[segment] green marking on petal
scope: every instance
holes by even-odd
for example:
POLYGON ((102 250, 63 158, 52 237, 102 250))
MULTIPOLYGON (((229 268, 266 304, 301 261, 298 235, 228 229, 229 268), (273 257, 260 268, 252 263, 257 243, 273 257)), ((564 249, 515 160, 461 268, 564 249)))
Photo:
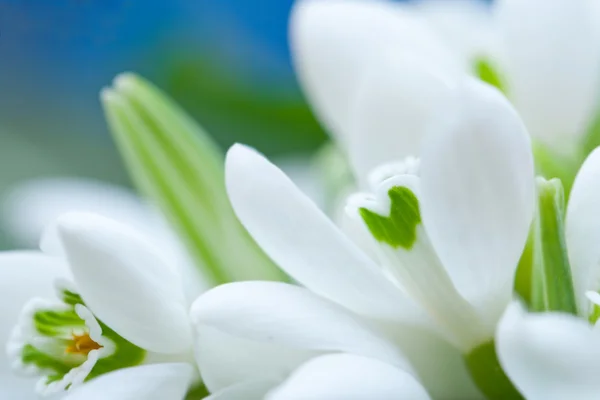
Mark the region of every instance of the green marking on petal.
POLYGON ((39 350, 30 344, 26 344, 22 349, 21 358, 24 364, 32 364, 43 370, 47 370, 54 371, 53 380, 60 379, 72 369, 74 365, 65 361, 56 359, 49 355, 39 350))
POLYGON ((67 289, 63 289, 60 294, 62 295, 61 300, 65 303, 73 306, 77 304, 84 304, 82 299, 80 295, 71 291, 67 289))
POLYGON ((507 93, 507 89, 505 81, 503 77, 499 72, 494 66, 491 61, 484 57, 480 57, 475 60, 474 65, 474 72, 477 77, 483 81, 497 88, 506 95, 507 93))
POLYGON ((64 303, 55 303, 33 298, 22 311, 21 323, 14 331, 8 346, 10 355, 17 358, 18 363, 25 369, 35 368, 44 379, 45 387, 41 389, 46 394, 60 392, 83 380, 88 380, 108 372, 141 364, 146 354, 145 350, 129 342, 92 315, 78 294, 69 289, 59 289, 59 297, 64 303), (78 373, 71 373, 76 369, 78 373))
POLYGON ((595 325, 600 317, 600 308, 598 305, 594 304, 592 306, 592 310, 588 318, 589 322, 593 325, 595 325))
POLYGON ((386 217, 373 212, 364 207, 359 209, 360 214, 374 238, 380 242, 384 242, 395 248, 401 247, 407 250, 411 249, 417 238, 416 228, 421 222, 419 203, 417 198, 411 190, 405 187, 397 186, 390 189, 388 193, 391 203, 390 215, 386 217))

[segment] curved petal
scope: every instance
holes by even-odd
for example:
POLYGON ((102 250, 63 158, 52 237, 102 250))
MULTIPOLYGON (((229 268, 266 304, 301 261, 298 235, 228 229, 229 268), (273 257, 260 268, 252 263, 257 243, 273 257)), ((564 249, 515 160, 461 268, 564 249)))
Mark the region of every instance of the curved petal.
POLYGON ((273 386, 277 384, 278 380, 255 380, 253 381, 248 381, 236 384, 221 390, 203 399, 205 400, 264 400, 265 396, 273 386))
POLYGON ((535 188, 533 162, 528 134, 520 119, 509 103, 496 89, 470 78, 457 90, 455 100, 439 113, 445 113, 438 121, 426 143, 421 162, 422 218, 433 245, 460 292, 476 306, 485 306, 485 315, 490 318, 493 327, 510 298, 514 274, 528 234, 533 214, 535 188))
MULTIPOLYGON (((11 188, 2 203, 2 220, 10 232, 21 244, 36 248, 43 230, 62 214, 71 211, 86 211, 95 213, 134 225, 139 228, 148 228, 153 219, 148 217, 152 210, 132 192, 124 188, 89 179, 68 178, 47 178, 30 180, 11 188)), ((57 245, 55 240, 52 245, 57 245)))
POLYGON ((586 400, 597 399, 600 392, 600 337, 585 320, 568 314, 552 313, 529 314, 518 304, 512 304, 501 320, 496 338, 498 357, 506 373, 524 396, 528 399, 560 400, 570 398, 586 400))
POLYGON ((241 382, 269 380, 275 379, 275 384, 279 382, 281 377, 286 376, 299 365, 314 356, 322 353, 273 343, 260 342, 233 335, 205 324, 198 322, 195 326, 195 357, 200 369, 203 381, 211 393, 227 392, 227 388, 234 386, 241 382))
POLYGON ((510 96, 532 135, 545 141, 556 149, 572 148, 576 141, 573 135, 580 135, 584 133, 596 110, 600 73, 600 44, 595 33, 594 15, 587 0, 503 0, 497 3, 500 28, 502 29, 506 51, 506 67, 510 96))
POLYGON ((465 365, 464 357, 460 350, 439 335, 428 330, 402 325, 396 325, 382 328, 400 349, 407 358, 424 386, 434 399, 483 399, 484 397, 476 387, 465 365))
POLYGON ((329 220, 280 170, 252 149, 236 144, 228 152, 226 162, 226 183, 229 196, 237 216, 256 241, 278 266, 299 282, 316 293, 341 304, 359 313, 382 318, 404 318, 415 319, 415 309, 396 287, 378 271, 378 267, 329 220))
POLYGON ((222 285, 204 294, 192 305, 191 318, 196 325, 208 325, 226 333, 243 338, 260 342, 288 346, 293 348, 320 351, 341 351, 373 357, 408 368, 406 361, 393 345, 368 328, 362 320, 341 307, 312 293, 306 289, 289 284, 274 282, 241 282, 222 285))
POLYGON ((146 233, 161 244, 160 249, 181 271, 185 278, 184 283, 187 297, 190 303, 201 293, 209 288, 209 283, 190 259, 189 255, 168 224, 154 208, 145 203, 131 191, 118 186, 86 179, 68 178, 47 178, 28 181, 12 188, 2 204, 3 223, 20 244, 30 247, 37 247, 38 243, 44 252, 48 254, 64 256, 64 251, 61 247, 55 223, 58 217, 66 212, 77 211, 92 212, 127 224, 146 233))
POLYGON ((177 353, 187 350, 191 345, 191 331, 180 276, 163 258, 162 254, 157 251, 155 245, 137 232, 124 225, 94 214, 73 212, 61 216, 57 223, 58 231, 77 287, 83 299, 96 316, 130 342, 148 350, 161 353, 177 353))
POLYGON ((390 365, 374 359, 347 354, 332 354, 318 357, 303 364, 281 385, 266 396, 267 400, 338 400, 399 399, 429 399, 428 394, 422 386, 411 374, 390 365))
POLYGON ((394 49, 400 53, 414 53, 422 57, 433 65, 438 65, 445 69, 458 68, 452 55, 423 23, 416 14, 389 2, 348 1, 340 0, 327 1, 311 0, 304 0, 297 2, 293 10, 290 24, 290 32, 294 63, 301 83, 317 114, 336 139, 344 146, 346 141, 350 102, 355 94, 356 86, 360 81, 365 67, 384 49, 394 49))
POLYGON ((191 365, 182 363, 166 363, 164 364, 155 364, 122 369, 103 375, 88 382, 69 393, 63 400, 136 400, 140 399, 149 400, 184 400, 195 370, 191 365))
POLYGON ((21 378, 13 375, 4 349, 13 328, 16 324, 23 307, 28 301, 35 297, 48 298, 55 298, 55 291, 54 282, 58 279, 68 277, 67 267, 58 259, 35 252, 16 251, 0 253, 0 300, 3 304, 0 308, 0 342, 2 346, 0 353, 0 386, 2 393, 10 398, 27 400, 37 398, 35 391, 36 378, 32 379, 21 378))
POLYGON ((565 228, 565 238, 567 245, 568 253, 579 310, 587 317, 589 310, 589 303, 585 295, 588 290, 600 291, 600 236, 600 216, 598 212, 600 208, 600 154, 600 147, 590 154, 579 170, 572 189, 567 208, 565 228))
POLYGON ((431 25, 441 38, 455 53, 460 55, 467 68, 472 68, 475 61, 479 58, 491 58, 499 62, 498 58, 502 59, 501 54, 499 32, 490 6, 486 2, 469 0, 426 0, 413 3, 416 9, 431 25))
POLYGON ((376 167, 393 161, 401 162, 408 156, 419 156, 422 140, 430 123, 439 109, 439 105, 448 97, 452 82, 458 77, 451 77, 434 70, 427 62, 408 55, 397 54, 395 50, 376 58, 366 72, 364 81, 358 88, 356 98, 351 107, 349 144, 348 150, 356 175, 361 183, 366 184, 369 173, 376 167))

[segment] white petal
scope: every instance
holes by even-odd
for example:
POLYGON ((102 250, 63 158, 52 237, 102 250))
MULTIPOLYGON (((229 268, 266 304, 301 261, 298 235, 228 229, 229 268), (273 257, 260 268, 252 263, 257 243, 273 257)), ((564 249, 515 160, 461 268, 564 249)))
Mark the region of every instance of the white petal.
POLYGON ((209 325, 226 333, 255 341, 288 346, 295 348, 320 351, 340 351, 374 357, 399 365, 406 366, 406 361, 394 346, 369 329, 361 319, 335 304, 312 293, 306 289, 284 283, 272 282, 242 282, 223 285, 212 290, 203 295, 193 304, 191 314, 194 324, 209 325))
POLYGON ((498 3, 499 22, 503 31, 507 56, 506 63, 509 93, 532 135, 559 149, 567 144, 571 149, 576 142, 574 136, 584 133, 594 114, 600 80, 600 44, 595 34, 594 15, 586 0, 503 0, 498 3))
POLYGON ((416 328, 399 325, 386 328, 387 336, 393 340, 409 360, 411 365, 416 372, 421 382, 433 398, 440 399, 480 399, 484 398, 477 389, 465 365, 463 354, 446 340, 432 332, 421 328, 416 328))
POLYGON ((359 181, 365 184, 369 173, 376 167, 394 161, 402 161, 408 156, 419 156, 422 140, 441 103, 445 100, 449 93, 451 84, 457 78, 444 75, 431 67, 427 62, 408 55, 399 54, 394 50, 376 58, 367 70, 364 81, 358 88, 356 98, 351 107, 350 126, 349 156, 359 181))
POLYGON ((383 362, 369 358, 346 354, 335 354, 322 356, 309 361, 301 366, 280 386, 268 394, 266 400, 357 400, 380 399, 408 399, 415 400, 430 398, 422 386, 411 374, 383 362))
POLYGON ((0 386, 2 394, 10 398, 27 400, 35 398, 35 384, 37 379, 26 379, 13 375, 4 348, 12 330, 16 325, 18 318, 23 306, 34 297, 49 298, 55 298, 54 281, 59 278, 66 278, 68 274, 66 266, 60 260, 34 252, 2 252, 0 256, 0 300, 3 304, 0 308, 0 386))
POLYGON ((149 218, 150 210, 134 193, 126 189, 97 181, 73 178, 49 178, 31 180, 11 188, 2 205, 3 222, 20 243, 27 246, 36 247, 43 230, 60 215, 69 211, 89 211, 134 225, 141 228, 147 228, 151 222, 149 218))
POLYGON ((474 61, 482 57, 496 61, 501 53, 498 30, 489 5, 485 2, 474 0, 424 0, 413 3, 419 13, 421 13, 443 40, 456 53, 460 55, 463 62, 467 63, 466 68, 472 68, 474 61))
POLYGON ((293 184, 279 169, 253 150, 236 144, 229 150, 226 161, 226 179, 228 194, 238 218, 265 252, 288 274, 311 290, 362 314, 385 318, 415 318, 414 307, 389 280, 377 271, 377 267, 351 240, 344 236, 326 216, 303 194, 293 184))
POLYGON ((197 323, 195 327, 196 331, 194 348, 196 360, 201 372, 203 381, 211 393, 217 393, 239 383, 266 379, 270 380, 275 379, 278 383, 281 377, 286 376, 303 362, 321 353, 319 352, 286 346, 274 343, 260 342, 232 335, 205 324, 197 323))
POLYGON ((587 316, 589 311, 588 303, 584 293, 589 290, 600 291, 600 215, 598 211, 600 207, 600 147, 591 153, 583 164, 578 173, 572 189, 567 208, 565 231, 565 236, 578 305, 582 315, 587 316))
POLYGON ((42 237, 41 247, 45 253, 64 256, 55 226, 56 218, 69 211, 79 211, 92 212, 127 224, 146 233, 161 244, 160 249, 180 270, 185 277, 186 296, 190 302, 209 287, 207 279, 202 276, 199 269, 193 265, 187 252, 159 212, 144 202, 132 192, 124 188, 92 180, 72 178, 48 178, 28 181, 13 188, 2 204, 3 221, 12 235, 22 244, 29 247, 36 247, 42 237))
POLYGON ((269 380, 257 380, 253 381, 247 381, 236 384, 221 390, 203 399, 205 400, 264 400, 265 396, 274 385, 278 383, 277 381, 269 380))
POLYGON ((321 209, 325 209, 327 201, 327 197, 325 194, 325 183, 320 170, 315 165, 314 155, 305 156, 286 156, 280 158, 273 162, 294 182, 294 184, 304 193, 321 209))
MULTIPOLYGON (((457 290, 433 248, 419 216, 414 228, 414 239, 409 248, 401 246, 394 246, 373 236, 371 238, 381 265, 393 276, 405 292, 419 303, 437 325, 448 340, 461 350, 468 351, 486 340, 494 334, 481 321, 477 311, 472 304, 465 300, 457 290)), ((382 182, 372 194, 355 194, 349 201, 347 211, 362 221, 361 211, 367 210, 382 217, 391 217, 392 204, 391 195, 393 189, 406 188, 416 197, 418 213, 420 194, 420 180, 416 175, 405 174, 391 177, 382 182)), ((364 219, 363 229, 370 233, 369 223, 364 219)), ((403 224, 401 220, 393 219, 392 223, 403 224)), ((400 218, 406 218, 405 214, 400 218)))
POLYGON ((160 353, 176 353, 184 351, 191 346, 191 335, 180 275, 163 258, 162 254, 156 251, 156 245, 137 232, 124 225, 97 215, 73 212, 61 216, 56 224, 78 289, 83 299, 96 316, 126 339, 143 348, 160 353))
POLYGON ((533 163, 528 134, 518 116, 506 99, 495 89, 488 85, 469 79, 460 88, 454 101, 444 111, 425 146, 421 163, 422 215, 425 227, 440 258, 460 292, 477 307, 482 307, 493 326, 505 307, 512 293, 512 283, 517 264, 525 244, 534 209, 534 180, 533 163))
POLYGON ((527 399, 538 400, 559 400, 571 398, 585 400, 597 399, 600 392, 600 337, 586 321, 569 314, 551 313, 527 314, 519 304, 512 304, 500 322, 497 335, 497 352, 503 368, 515 385, 527 399))
POLYGON ((117 370, 101 376, 92 380, 69 393, 63 400, 137 400, 141 399, 148 400, 184 400, 193 376, 194 370, 191 365, 180 363, 168 363, 166 364, 155 364, 117 370))
POLYGON ((341 144, 346 142, 349 107, 366 66, 383 50, 392 48, 401 53, 416 53, 434 65, 438 65, 442 68, 457 68, 453 57, 415 15, 390 2, 376 1, 350 1, 336 0, 330 1, 304 0, 299 1, 292 12, 290 32, 294 63, 302 85, 318 116, 341 144))

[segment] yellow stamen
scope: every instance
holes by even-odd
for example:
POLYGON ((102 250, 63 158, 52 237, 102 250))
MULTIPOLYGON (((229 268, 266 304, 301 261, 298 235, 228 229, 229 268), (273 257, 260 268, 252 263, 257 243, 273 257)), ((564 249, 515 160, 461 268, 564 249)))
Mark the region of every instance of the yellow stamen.
POLYGON ((71 345, 66 348, 66 353, 79 354, 83 355, 87 355, 90 351, 99 349, 103 347, 92 339, 87 332, 82 335, 73 334, 73 340, 71 345))

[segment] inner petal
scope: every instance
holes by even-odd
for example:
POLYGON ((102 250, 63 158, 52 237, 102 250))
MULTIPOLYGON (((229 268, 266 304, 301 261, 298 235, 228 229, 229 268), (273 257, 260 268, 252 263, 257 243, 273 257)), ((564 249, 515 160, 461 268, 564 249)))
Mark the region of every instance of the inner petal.
POLYGON ((26 374, 40 377, 35 391, 42 395, 48 395, 67 390, 74 386, 99 375, 117 369, 140 364, 144 359, 146 351, 126 341, 96 318, 83 302, 80 296, 63 281, 57 286, 60 301, 35 298, 30 300, 23 309, 18 322, 7 345, 7 351, 14 370, 26 374))
POLYGON ((406 293, 421 305, 438 324, 451 342, 464 351, 468 351, 486 340, 490 335, 474 307, 465 300, 458 292, 431 245, 421 220, 419 202, 419 178, 411 174, 401 174, 389 178, 380 183, 375 194, 360 194, 352 196, 346 209, 349 213, 363 222, 362 226, 368 232, 375 245, 377 257, 380 264, 406 293))

